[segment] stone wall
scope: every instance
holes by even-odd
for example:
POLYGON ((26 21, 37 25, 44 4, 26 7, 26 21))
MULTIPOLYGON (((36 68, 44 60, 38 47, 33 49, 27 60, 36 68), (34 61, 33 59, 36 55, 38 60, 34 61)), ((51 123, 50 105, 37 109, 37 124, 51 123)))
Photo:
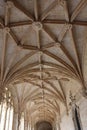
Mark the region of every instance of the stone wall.
MULTIPOLYGON (((83 130, 87 130, 87 99, 82 99, 79 105, 80 116, 82 124, 83 130)), ((68 117, 66 114, 62 119, 60 124, 61 130, 75 130, 74 125, 72 118, 72 112, 70 112, 68 117)))

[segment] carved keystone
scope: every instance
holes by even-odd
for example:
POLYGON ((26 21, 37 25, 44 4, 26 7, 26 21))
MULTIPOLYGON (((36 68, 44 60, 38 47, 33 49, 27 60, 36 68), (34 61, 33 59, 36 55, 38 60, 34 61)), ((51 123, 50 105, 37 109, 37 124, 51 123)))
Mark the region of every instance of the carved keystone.
POLYGON ((68 28, 68 30, 72 28, 72 24, 67 23, 65 24, 66 28, 67 30, 68 28))
POLYGON ((9 27, 5 27, 4 30, 4 31, 9 32, 10 32, 10 28, 9 27))
POLYGON ((62 45, 58 42, 56 42, 55 45, 56 47, 60 47, 62 45))
POLYGON ((43 53, 43 51, 41 50, 39 50, 39 55, 42 55, 43 53))
POLYGON ((59 2, 61 6, 64 6, 66 1, 64 0, 58 0, 58 4, 59 2))
POLYGON ((37 31, 42 29, 43 26, 41 22, 33 22, 32 25, 33 29, 37 31))

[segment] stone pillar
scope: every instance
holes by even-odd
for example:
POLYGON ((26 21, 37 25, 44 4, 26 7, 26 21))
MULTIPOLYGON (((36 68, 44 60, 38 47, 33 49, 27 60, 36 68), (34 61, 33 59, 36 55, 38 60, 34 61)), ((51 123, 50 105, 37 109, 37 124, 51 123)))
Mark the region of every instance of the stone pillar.
POLYGON ((19 110, 18 117, 18 121, 17 130, 20 130, 20 126, 21 122, 20 124, 21 120, 21 112, 19 110))
POLYGON ((60 121, 57 121, 56 124, 56 130, 61 130, 60 123, 60 121))
POLYGON ((32 130, 31 125, 31 123, 29 126, 29 130, 32 130))
POLYGON ((24 120, 24 130, 28 130, 28 124, 27 120, 24 120))
POLYGON ((56 127, 56 123, 54 122, 52 126, 53 130, 57 130, 55 129, 56 127))
POLYGON ((28 121, 28 130, 30 130, 30 125, 28 121))
POLYGON ((12 130, 17 130, 18 122, 18 113, 14 111, 13 118, 13 123, 12 130))
POLYGON ((6 106, 5 117, 4 126, 4 130, 5 130, 6 125, 7 113, 8 109, 8 105, 6 106))
POLYGON ((8 130, 10 129, 8 128, 12 125, 10 123, 9 125, 10 121, 10 111, 11 109, 10 104, 7 112, 8 118, 7 122, 8 130))
POLYGON ((0 115, 0 121, 1 123, 2 112, 3 106, 3 102, 1 102, 1 106, 0 115))
POLYGON ((37 127, 35 122, 34 129, 35 130, 37 130, 37 127))
POLYGON ((60 123, 58 123, 57 126, 58 126, 58 130, 61 130, 60 123))
POLYGON ((34 126, 33 125, 32 130, 34 130, 34 126))

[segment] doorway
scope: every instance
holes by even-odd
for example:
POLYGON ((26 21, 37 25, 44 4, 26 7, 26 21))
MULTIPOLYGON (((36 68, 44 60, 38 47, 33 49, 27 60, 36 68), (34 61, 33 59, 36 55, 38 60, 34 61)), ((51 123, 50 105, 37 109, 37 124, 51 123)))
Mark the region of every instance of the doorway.
POLYGON ((36 130, 52 130, 52 126, 49 122, 45 121, 40 122, 36 123, 36 130))

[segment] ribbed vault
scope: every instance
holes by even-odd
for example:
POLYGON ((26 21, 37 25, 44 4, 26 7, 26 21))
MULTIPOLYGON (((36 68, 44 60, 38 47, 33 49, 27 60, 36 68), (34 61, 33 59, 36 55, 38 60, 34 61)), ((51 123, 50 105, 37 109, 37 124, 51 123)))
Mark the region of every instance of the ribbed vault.
POLYGON ((87 71, 87 65, 86 61, 87 56, 86 52, 87 50, 86 46, 87 40, 87 0, 37 0, 0 0, 0 88, 2 93, 5 87, 9 88, 13 96, 14 105, 15 109, 20 115, 24 111, 26 119, 30 122, 32 121, 33 125, 39 121, 47 121, 52 123, 56 120, 60 121, 61 118, 66 111, 68 114, 69 107, 69 94, 70 90, 75 96, 78 93, 77 97, 81 96, 80 90, 86 91, 87 71))

